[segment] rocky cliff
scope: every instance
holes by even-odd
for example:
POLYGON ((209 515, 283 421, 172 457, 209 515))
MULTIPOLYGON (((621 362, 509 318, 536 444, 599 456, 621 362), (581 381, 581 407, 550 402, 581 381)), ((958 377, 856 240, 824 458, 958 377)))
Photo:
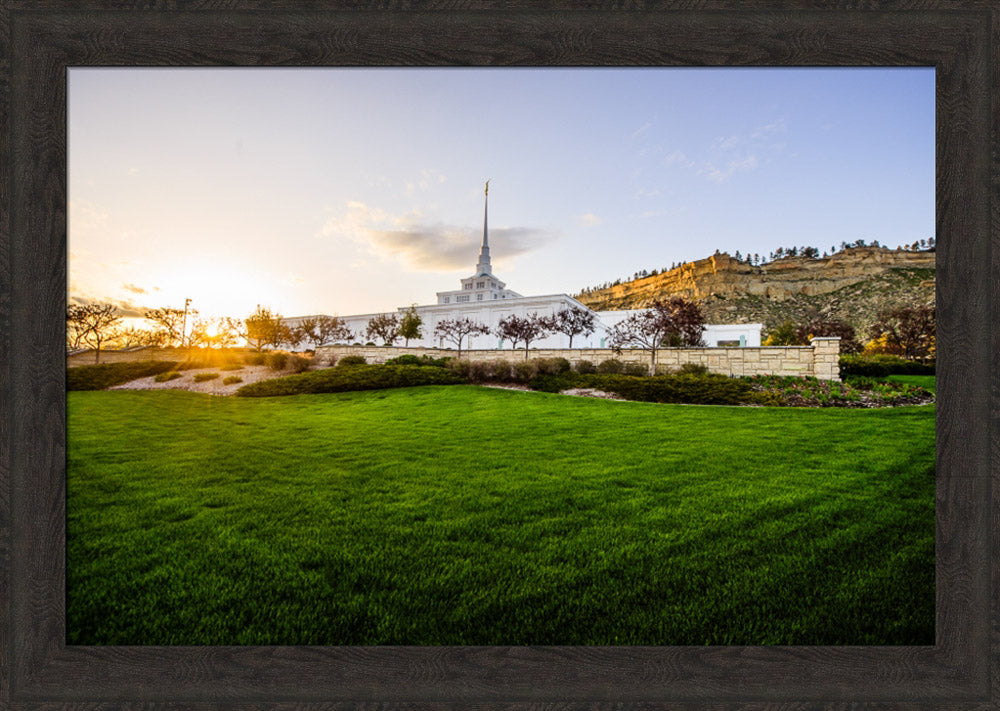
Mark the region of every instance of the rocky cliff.
POLYGON ((858 246, 823 258, 789 257, 755 267, 721 252, 659 274, 580 294, 576 298, 596 311, 641 308, 654 299, 678 295, 698 301, 710 323, 764 322, 767 329, 787 320, 799 323, 817 313, 851 323, 862 336, 881 310, 899 306, 934 305, 934 251, 915 252, 858 246))

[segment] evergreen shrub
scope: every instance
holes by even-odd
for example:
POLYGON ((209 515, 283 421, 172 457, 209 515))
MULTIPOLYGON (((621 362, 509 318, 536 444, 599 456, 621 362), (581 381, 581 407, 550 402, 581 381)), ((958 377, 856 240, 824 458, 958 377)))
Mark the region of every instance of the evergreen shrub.
POLYGON ((645 376, 649 374, 649 368, 645 363, 637 362, 623 362, 621 373, 625 375, 638 376, 645 376))
POLYGON ((412 366, 357 365, 353 367, 324 369, 251 383, 240 388, 235 394, 245 397, 262 397, 292 395, 307 393, 328 393, 434 385, 448 385, 465 383, 466 379, 447 369, 412 366))
POLYGON ((223 380, 223 385, 229 385, 243 382, 242 378, 239 376, 232 375, 234 376, 226 376, 223 380))
POLYGON ((166 382, 181 377, 183 373, 173 370, 172 371, 160 373, 154 377, 154 382, 166 382))
POLYGON ((194 382, 202 382, 218 378, 220 373, 214 372, 208 373, 200 373, 194 374, 193 378, 194 382))
POLYGON ((544 375, 558 375, 566 372, 571 369, 570 363, 565 357, 553 357, 551 358, 538 358, 533 361, 536 365, 538 373, 544 375))
POLYGON ((288 360, 287 367, 294 373, 300 373, 308 370, 311 365, 311 359, 296 355, 291 355, 288 360))
POLYGON ((244 359, 246 364, 254 366, 264 365, 266 361, 266 357, 264 353, 258 353, 251 353, 246 355, 244 359))
POLYGON ((596 372, 602 374, 619 374, 623 372, 623 362, 617 359, 612 358, 603 361, 597 365, 596 372))
POLYGON ((597 372, 597 367, 592 361, 586 360, 579 360, 574 367, 575 371, 580 374, 591 374, 597 372))
POLYGON ((268 367, 272 370, 279 371, 284 369, 288 360, 288 354, 283 352, 271 352, 266 355, 265 362, 268 367))
POLYGON ((681 365, 677 372, 680 374, 686 374, 703 375, 708 373, 708 369, 706 365, 702 364, 692 363, 688 362, 681 365))
POLYGON ((883 377, 890 375, 935 375, 935 361, 924 362, 908 360, 898 356, 882 354, 868 355, 845 354, 840 356, 839 362, 841 378, 852 376, 883 377))
POLYGON ((356 355, 351 355, 340 358, 337 362, 337 368, 349 366, 365 365, 366 361, 364 356, 356 355))
POLYGON ((225 371, 229 371, 242 370, 244 366, 237 364, 228 364, 220 367, 220 370, 225 371))
POLYGON ((512 377, 515 382, 525 384, 530 382, 537 374, 537 366, 534 361, 522 361, 518 360, 513 363, 512 370, 512 377))
POLYGON ((426 355, 419 356, 411 354, 406 354, 385 360, 385 365, 411 365, 441 367, 447 367, 448 363, 451 359, 447 357, 436 358, 426 355))
POLYGON ((100 390, 143 377, 159 374, 173 369, 176 364, 170 361, 138 361, 130 362, 98 364, 67 368, 67 391, 100 390))

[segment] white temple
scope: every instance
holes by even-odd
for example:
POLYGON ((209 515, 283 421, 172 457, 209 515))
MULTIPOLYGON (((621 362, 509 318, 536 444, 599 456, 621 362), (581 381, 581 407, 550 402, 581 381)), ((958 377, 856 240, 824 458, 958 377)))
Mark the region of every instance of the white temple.
MULTIPOLYGON (((492 271, 488 238, 488 180, 485 188, 483 234, 479 257, 474 274, 461 280, 461 289, 437 292, 437 304, 414 307, 422 320, 422 338, 409 340, 409 347, 448 347, 452 344, 433 335, 439 321, 466 318, 485 325, 491 330, 490 334, 471 336, 462 349, 509 349, 511 344, 494 335, 500 320, 512 314, 525 317, 535 314, 546 317, 569 307, 589 311, 588 307, 567 294, 553 294, 538 296, 524 296, 510 289, 492 271)), ((706 325, 703 337, 707 346, 760 346, 761 324, 706 325)), ((607 330, 637 310, 595 312, 597 329, 592 334, 574 336, 573 348, 604 348, 607 330)), ((365 333, 368 323, 377 313, 338 316, 355 335, 353 342, 363 344, 369 341, 365 333)), ((569 336, 557 333, 531 343, 531 348, 569 348, 569 336)), ((285 319, 289 326, 295 326, 306 316, 285 319)), ((411 307, 399 307, 396 314, 400 316, 411 307)))

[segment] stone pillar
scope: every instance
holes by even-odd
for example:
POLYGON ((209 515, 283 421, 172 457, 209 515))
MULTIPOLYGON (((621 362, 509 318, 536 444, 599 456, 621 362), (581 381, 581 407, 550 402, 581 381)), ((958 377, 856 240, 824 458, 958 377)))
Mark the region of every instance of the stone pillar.
POLYGON ((839 369, 840 337, 814 337, 809 341, 813 351, 813 374, 817 379, 840 381, 839 369))

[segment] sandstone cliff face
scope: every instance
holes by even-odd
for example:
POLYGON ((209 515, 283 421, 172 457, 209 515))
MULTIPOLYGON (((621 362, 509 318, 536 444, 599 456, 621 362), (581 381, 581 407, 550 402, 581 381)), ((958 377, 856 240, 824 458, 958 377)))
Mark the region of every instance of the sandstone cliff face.
POLYGON ((935 252, 910 252, 868 247, 846 249, 830 257, 813 259, 802 257, 786 258, 757 267, 736 260, 724 253, 686 264, 664 273, 581 294, 575 298, 595 310, 613 310, 645 307, 655 298, 681 296, 698 301, 709 322, 763 322, 768 328, 787 320, 798 323, 818 314, 848 322, 861 334, 865 333, 881 310, 903 306, 934 305, 935 252))
POLYGON ((585 293, 575 298, 595 310, 612 310, 644 307, 654 298, 676 295, 699 301, 714 297, 732 297, 757 296, 781 302, 795 295, 811 296, 831 293, 882 274, 891 269, 935 269, 935 256, 934 252, 910 252, 864 247, 845 250, 827 258, 812 259, 801 257, 786 258, 758 267, 738 261, 723 253, 689 263, 660 274, 585 293))

